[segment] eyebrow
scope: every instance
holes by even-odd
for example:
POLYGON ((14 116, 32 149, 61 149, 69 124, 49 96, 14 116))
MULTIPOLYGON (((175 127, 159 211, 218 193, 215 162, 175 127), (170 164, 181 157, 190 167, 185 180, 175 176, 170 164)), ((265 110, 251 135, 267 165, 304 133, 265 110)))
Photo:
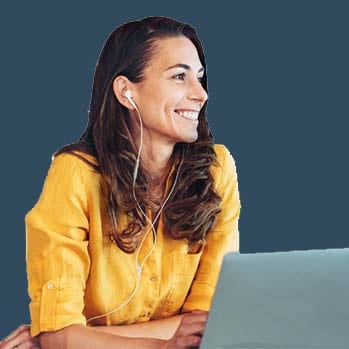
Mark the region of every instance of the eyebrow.
MULTIPOLYGON (((184 68, 186 70, 191 70, 191 67, 189 65, 181 63, 177 64, 176 64, 167 68, 166 71, 174 68, 181 67, 179 68, 184 68)), ((198 71, 199 74, 201 72, 204 71, 204 67, 201 67, 198 71)))

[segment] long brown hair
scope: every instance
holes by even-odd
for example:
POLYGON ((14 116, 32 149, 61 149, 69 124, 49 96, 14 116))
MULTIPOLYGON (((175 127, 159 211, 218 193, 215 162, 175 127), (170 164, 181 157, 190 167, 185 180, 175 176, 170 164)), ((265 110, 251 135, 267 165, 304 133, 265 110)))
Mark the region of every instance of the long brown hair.
MULTIPOLYGON (((201 43, 194 29, 189 25, 164 17, 147 17, 142 20, 126 23, 112 32, 101 51, 95 72, 87 127, 78 142, 64 147, 56 152, 55 156, 61 153, 72 153, 86 162, 100 174, 102 192, 107 201, 108 214, 112 224, 114 241, 124 251, 128 253, 134 252, 138 245, 142 231, 146 221, 132 195, 133 170, 135 166, 137 150, 132 134, 128 110, 115 98, 112 87, 113 80, 119 75, 123 75, 133 82, 142 82, 144 69, 155 53, 155 45, 158 40, 170 37, 186 36, 195 45, 204 71, 202 86, 207 91, 206 61, 201 43), (113 218, 126 213, 129 219, 128 227, 121 229, 115 225, 113 218), (93 155, 97 161, 97 165, 80 155, 77 151, 93 155)), ((206 117, 207 100, 199 113, 198 138, 194 143, 176 143, 171 160, 175 162, 183 157, 183 162, 175 188, 163 211, 164 231, 175 239, 185 238, 191 243, 203 241, 206 235, 214 227, 221 199, 214 189, 213 177, 210 172, 211 165, 216 165, 216 156, 213 146, 213 139, 206 117)), ((137 200, 143 211, 150 206, 147 194, 147 178, 145 170, 140 163, 135 189, 137 200)), ((174 172, 170 180, 174 181, 174 172)))

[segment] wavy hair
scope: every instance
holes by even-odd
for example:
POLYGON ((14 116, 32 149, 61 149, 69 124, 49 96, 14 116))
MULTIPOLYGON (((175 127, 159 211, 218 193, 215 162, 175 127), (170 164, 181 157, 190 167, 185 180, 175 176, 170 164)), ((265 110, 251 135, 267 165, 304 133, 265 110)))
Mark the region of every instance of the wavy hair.
MULTIPOLYGON (((133 253, 139 244, 141 234, 146 221, 132 195, 133 173, 136 161, 137 148, 131 132, 131 126, 128 109, 118 102, 112 88, 113 81, 118 75, 123 75, 133 82, 140 82, 144 79, 143 71, 156 53, 156 43, 163 38, 184 36, 191 40, 197 50, 204 72, 202 86, 207 91, 206 61, 201 43, 195 31, 191 26, 166 17, 148 17, 141 20, 127 23, 115 29, 108 38, 100 54, 94 76, 88 123, 78 142, 66 146, 57 151, 54 156, 64 153, 70 153, 82 159, 101 175, 101 190, 105 198, 112 229, 112 240, 126 253, 133 253), (128 214, 128 227, 119 228, 114 218, 121 214, 128 214), (97 165, 83 156, 80 152, 90 154, 96 158, 97 165)), ((189 244, 201 243, 216 223, 216 214, 220 212, 221 197, 215 192, 213 178, 210 172, 210 167, 217 164, 213 144, 213 139, 206 117, 207 100, 199 113, 198 138, 194 143, 176 143, 171 159, 174 163, 183 160, 176 186, 163 211, 163 217, 165 232, 175 239, 187 239, 189 244)), ((135 191, 138 202, 143 211, 151 205, 147 192, 147 174, 141 162, 136 180, 135 191)), ((170 180, 173 182, 176 173, 172 173, 170 180)))

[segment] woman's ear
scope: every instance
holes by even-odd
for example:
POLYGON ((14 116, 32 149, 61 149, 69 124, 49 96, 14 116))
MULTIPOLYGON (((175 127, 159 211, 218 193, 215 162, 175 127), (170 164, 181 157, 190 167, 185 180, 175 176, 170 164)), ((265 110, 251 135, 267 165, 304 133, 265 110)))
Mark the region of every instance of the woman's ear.
POLYGON ((123 76, 124 75, 119 75, 114 79, 113 84, 113 91, 116 98, 119 102, 121 104, 130 110, 134 110, 135 109, 128 99, 125 95, 125 91, 128 90, 132 90, 132 84, 127 77, 123 76))

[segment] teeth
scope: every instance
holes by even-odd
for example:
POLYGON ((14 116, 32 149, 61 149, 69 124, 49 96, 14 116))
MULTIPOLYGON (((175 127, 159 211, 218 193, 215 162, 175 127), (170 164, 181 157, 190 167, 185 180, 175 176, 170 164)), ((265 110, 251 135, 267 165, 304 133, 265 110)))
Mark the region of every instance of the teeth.
POLYGON ((186 111, 176 111, 176 113, 183 117, 188 118, 194 120, 198 119, 198 114, 199 114, 198 112, 186 111))

